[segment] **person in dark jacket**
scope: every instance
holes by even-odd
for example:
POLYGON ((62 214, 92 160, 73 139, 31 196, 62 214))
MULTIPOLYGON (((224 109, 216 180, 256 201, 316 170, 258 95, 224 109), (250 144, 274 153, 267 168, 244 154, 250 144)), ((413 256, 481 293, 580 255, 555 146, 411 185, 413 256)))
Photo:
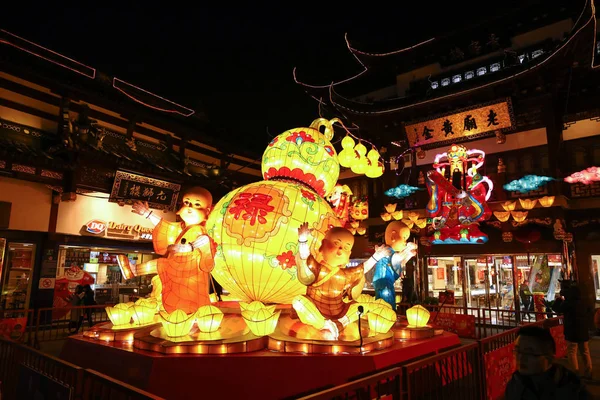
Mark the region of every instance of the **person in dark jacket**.
POLYGON ((508 383, 505 392, 504 400, 521 400, 538 399, 557 400, 561 399, 578 400, 587 400, 591 397, 585 386, 576 374, 564 367, 554 363, 555 343, 550 331, 538 326, 527 326, 520 329, 515 344, 514 351, 517 369, 508 383))
MULTIPOLYGON (((94 291, 89 284, 83 287, 84 296, 83 299, 83 306, 92 306, 97 304, 95 300, 94 291)), ((93 326, 93 322, 92 318, 93 308, 85 308, 86 319, 87 318, 89 326, 91 327, 93 326)), ((83 315, 81 320, 83 323, 83 315)))
POLYGON ((587 379, 592 379, 592 364, 589 347, 589 339, 588 320, 591 314, 591 309, 585 305, 581 297, 581 292, 578 285, 573 284, 568 288, 561 292, 561 298, 556 301, 554 308, 556 311, 564 315, 564 335, 568 346, 567 353, 569 364, 573 371, 578 372, 578 350, 582 357, 584 364, 584 370, 579 374, 587 379))

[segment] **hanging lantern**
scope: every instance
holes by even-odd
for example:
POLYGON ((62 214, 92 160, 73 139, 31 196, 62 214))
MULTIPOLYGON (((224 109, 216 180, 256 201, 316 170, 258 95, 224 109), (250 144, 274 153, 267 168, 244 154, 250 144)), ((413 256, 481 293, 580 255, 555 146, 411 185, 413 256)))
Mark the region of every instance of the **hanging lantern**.
POLYGON ((406 311, 406 315, 408 322, 408 327, 411 328, 415 327, 417 328, 426 326, 428 322, 430 317, 430 313, 427 309, 420 305, 417 305, 410 308, 406 311))
POLYGON ((338 154, 338 158, 339 164, 343 167, 350 168, 355 157, 354 150, 355 142, 350 135, 346 135, 342 140, 341 143, 343 150, 338 154))
POLYGON ((526 210, 530 210, 534 208, 537 202, 537 199, 525 199, 519 198, 519 202, 520 202, 522 208, 526 210))
POLYGON ((502 234, 502 238, 504 242, 512 242, 513 240, 513 233, 511 232, 503 232, 502 234))
POLYGON ((217 331, 223 319, 224 315, 222 311, 216 307, 211 305, 207 305, 199 308, 196 314, 196 320, 198 327, 200 331, 208 333, 217 331))
POLYGON ((413 221, 409 219, 402 219, 402 222, 410 229, 412 229, 414 225, 414 221, 413 221))
POLYGON ((356 174, 360 175, 365 173, 368 166, 368 162, 366 156, 367 150, 365 146, 360 142, 354 147, 355 156, 352 162, 351 167, 352 172, 356 174))
POLYGON ((178 337, 185 336, 189 334, 192 328, 193 324, 195 320, 195 314, 190 314, 189 316, 182 310, 178 309, 171 313, 160 312, 160 320, 163 327, 168 337, 178 337))
POLYGON ((423 218, 424 219, 419 219, 414 223, 421 229, 422 229, 426 227, 427 223, 427 219, 423 218))
POLYGON ((377 178, 383 175, 385 168, 382 162, 380 162, 380 155, 378 151, 373 147, 367 155, 367 159, 368 165, 367 169, 364 174, 369 178, 377 178))
POLYGON ((416 153, 418 159, 424 159, 426 156, 426 151, 421 148, 419 148, 416 153))
POLYGON ((408 217, 411 221, 416 222, 419 218, 419 214, 415 212, 409 212, 408 215, 408 217))
POLYGON ((529 211, 511 211, 512 216, 515 221, 518 222, 522 222, 527 218, 528 212, 529 211))
POLYGON ((540 204, 544 207, 551 207, 553 204, 555 200, 555 196, 546 196, 539 199, 538 200, 540 204))
POLYGON ((130 303, 120 303, 112 307, 106 307, 105 309, 110 320, 115 326, 125 325, 130 324, 132 316, 133 310, 130 303))
POLYGON ((385 208, 386 212, 391 213, 393 213, 395 210, 396 212, 397 204, 395 203, 391 204, 389 204, 385 205, 385 208))
POLYGON ((393 211, 392 215, 395 220, 402 220, 403 218, 403 210, 393 211))
POLYGON ((366 227, 361 225, 357 228, 356 233, 359 235, 363 235, 365 234, 367 229, 366 227))
POLYGON ((351 227, 355 229, 357 229, 359 227, 360 223, 359 221, 352 221, 350 224, 351 227))
POLYGON ((385 212, 386 213, 381 213, 381 215, 380 215, 383 221, 390 221, 392 217, 392 214, 385 212))
POLYGON ((504 222, 508 221, 511 215, 509 211, 503 211, 505 212, 499 211, 494 211, 493 213, 494 215, 499 221, 504 222))
POLYGON ((511 201, 507 201, 503 203, 502 202, 502 206, 505 211, 511 211, 515 210, 516 206, 516 201, 510 202, 511 201))

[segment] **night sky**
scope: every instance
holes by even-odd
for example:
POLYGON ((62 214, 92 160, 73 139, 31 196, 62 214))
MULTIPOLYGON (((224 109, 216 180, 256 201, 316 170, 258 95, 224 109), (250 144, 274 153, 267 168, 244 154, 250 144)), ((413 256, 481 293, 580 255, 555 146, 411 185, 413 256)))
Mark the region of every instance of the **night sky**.
POLYGON ((213 124, 223 129, 241 145, 260 154, 272 136, 292 127, 305 126, 318 116, 318 106, 292 79, 292 69, 297 66, 299 78, 307 83, 324 84, 355 74, 361 69, 345 46, 344 35, 347 31, 352 44, 364 51, 388 51, 401 48, 480 20, 499 10, 501 2, 503 11, 519 1, 488 2, 484 1, 419 2, 406 7, 406 1, 396 1, 397 7, 377 6, 375 1, 356 4, 374 4, 370 7, 351 8, 349 2, 338 8, 288 4, 278 7, 244 5, 229 8, 197 2, 193 8, 177 6, 175 2, 161 2, 159 7, 145 2, 130 3, 123 1, 113 7, 108 5, 93 9, 89 6, 75 5, 69 7, 52 2, 24 5, 35 8, 35 12, 21 13, 23 18, 5 18, 19 13, 3 13, 2 28, 96 68, 109 75, 118 77, 188 107, 205 110, 213 124))

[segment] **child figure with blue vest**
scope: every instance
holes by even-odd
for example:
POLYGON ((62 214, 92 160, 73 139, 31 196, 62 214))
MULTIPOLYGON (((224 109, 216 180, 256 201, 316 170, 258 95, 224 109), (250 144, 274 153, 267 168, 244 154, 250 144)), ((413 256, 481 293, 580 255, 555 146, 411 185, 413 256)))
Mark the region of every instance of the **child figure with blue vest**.
POLYGON ((410 234, 410 230, 402 221, 393 221, 386 227, 385 236, 385 242, 391 249, 391 255, 380 259, 376 264, 372 283, 375 290, 376 299, 382 299, 391 305, 394 310, 396 310, 395 292, 394 283, 399 278, 406 263, 416 255, 417 244, 411 242, 407 244, 410 234))

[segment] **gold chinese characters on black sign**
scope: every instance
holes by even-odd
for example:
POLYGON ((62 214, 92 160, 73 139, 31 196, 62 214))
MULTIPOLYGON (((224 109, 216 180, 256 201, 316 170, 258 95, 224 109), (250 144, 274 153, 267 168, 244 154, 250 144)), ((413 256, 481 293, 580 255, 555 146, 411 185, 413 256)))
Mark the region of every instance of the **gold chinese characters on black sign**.
POLYGON ((478 136, 484 133, 499 130, 509 130, 515 126, 514 117, 511 104, 510 99, 468 109, 452 114, 446 115, 433 119, 408 123, 405 127, 409 143, 411 147, 418 147, 440 142, 457 142, 466 140, 470 137, 478 136))
POLYGON ((181 185, 122 171, 117 171, 113 185, 109 202, 123 202, 130 204, 137 200, 148 202, 149 206, 153 208, 173 210, 175 208, 181 185))

